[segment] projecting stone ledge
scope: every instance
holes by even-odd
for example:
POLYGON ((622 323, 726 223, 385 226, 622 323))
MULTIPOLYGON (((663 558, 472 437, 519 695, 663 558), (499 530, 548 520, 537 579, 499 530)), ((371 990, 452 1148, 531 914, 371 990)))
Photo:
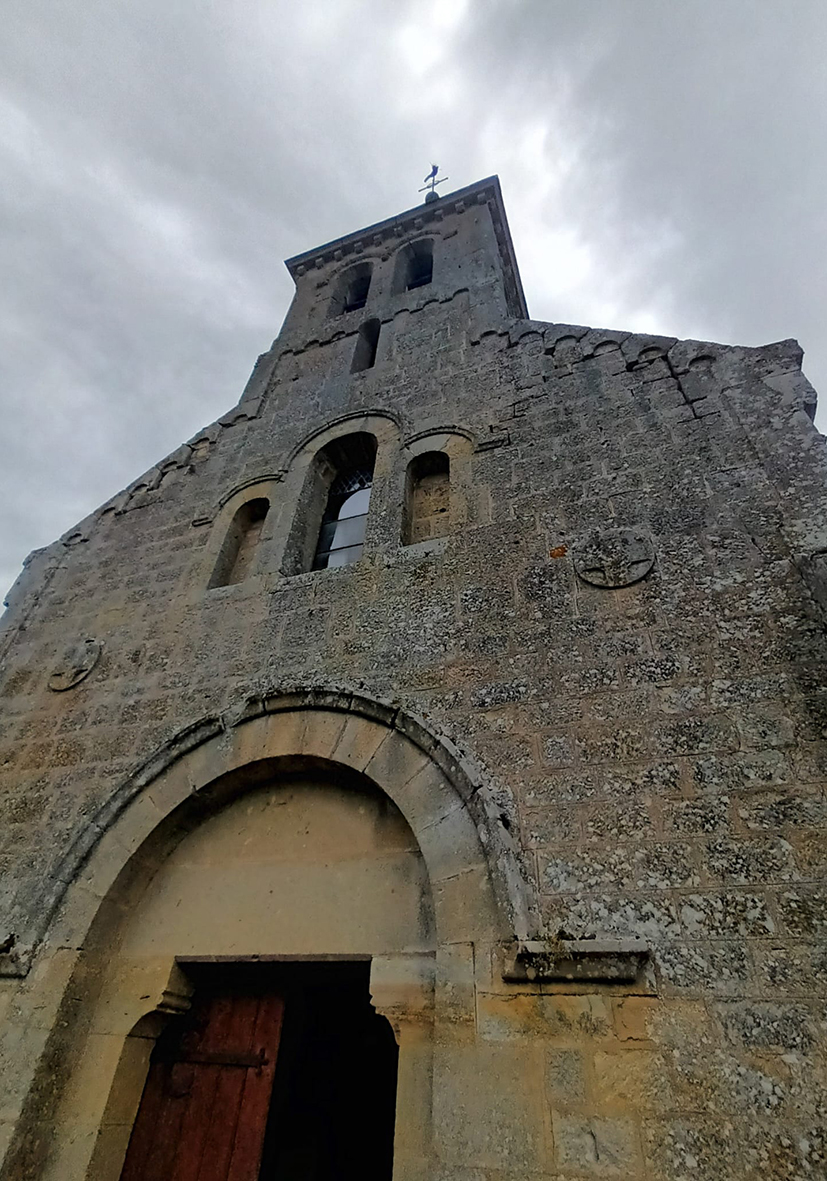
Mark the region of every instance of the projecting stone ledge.
POLYGON ((626 938, 562 939, 555 941, 529 941, 516 944, 504 963, 503 978, 509 982, 572 981, 635 981, 640 968, 649 955, 649 949, 644 940, 634 937, 626 938))

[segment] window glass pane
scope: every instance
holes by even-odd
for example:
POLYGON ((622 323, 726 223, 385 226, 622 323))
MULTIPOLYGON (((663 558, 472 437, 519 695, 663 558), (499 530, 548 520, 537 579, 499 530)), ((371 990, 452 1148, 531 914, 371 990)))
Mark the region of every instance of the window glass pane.
POLYGON ((337 522, 334 537, 330 546, 331 550, 343 548, 353 545, 361 544, 364 540, 367 516, 363 514, 357 517, 350 517, 337 522))
POLYGON ((336 529, 337 523, 334 519, 333 521, 324 522, 321 528, 318 545, 318 552, 326 552, 332 547, 336 529))
POLYGON ((327 561, 327 567, 333 567, 342 566, 356 562, 360 558, 363 549, 362 545, 355 545, 346 548, 332 551, 329 555, 327 561))
POLYGON ((368 511, 371 492, 370 486, 355 492, 346 499, 339 510, 338 517, 340 520, 366 514, 368 511))
POLYGON ((325 511, 319 526, 319 533, 312 568, 319 570, 334 565, 345 565, 360 558, 366 530, 366 516, 369 509, 376 449, 375 440, 367 434, 357 433, 329 445, 324 454, 336 473, 329 487, 325 511))

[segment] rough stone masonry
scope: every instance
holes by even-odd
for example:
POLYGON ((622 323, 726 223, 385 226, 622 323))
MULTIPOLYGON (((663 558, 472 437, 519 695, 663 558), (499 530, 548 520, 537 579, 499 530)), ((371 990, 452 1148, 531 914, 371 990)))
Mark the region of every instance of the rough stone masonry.
MULTIPOLYGON (((814 1181, 827 1175, 827 460, 794 340, 753 349, 529 320, 499 188, 493 177, 288 261, 297 295, 237 405, 52 545, 34 553, 14 586, 0 639, 0 1178, 118 1178, 153 1042, 151 1020, 186 1007, 188 958, 370 957, 376 1009, 389 1015, 400 1047, 394 1176, 437 1180, 814 1181), (246 792, 277 792, 286 767, 327 782, 348 770, 404 818, 376 848, 360 836, 376 885, 328 893, 331 865, 348 860, 344 819, 314 841, 282 842, 290 927, 248 866, 199 930, 197 890, 187 928, 163 940, 165 894, 222 808, 244 832, 246 792), (320 521, 353 439, 375 457, 363 549, 357 562, 312 569, 320 521), (400 916, 387 933, 373 902, 415 890, 421 921, 400 916), (410 863, 424 869, 377 869, 408 839, 410 863)), ((216 838, 216 864, 229 866, 243 842, 216 838)), ((312 786, 289 805, 317 824, 312 786)))

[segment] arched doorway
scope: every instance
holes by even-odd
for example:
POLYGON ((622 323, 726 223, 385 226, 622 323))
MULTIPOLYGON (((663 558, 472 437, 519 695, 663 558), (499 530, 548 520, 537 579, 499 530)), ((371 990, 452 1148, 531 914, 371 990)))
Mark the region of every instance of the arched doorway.
MULTIPOLYGON (((364 985, 350 1012, 365 1004, 391 1024, 398 1053, 398 1095, 394 1132, 394 1178, 420 1175, 433 1155, 434 1031, 441 1023, 470 1037, 473 1029, 475 964, 490 962, 494 947, 511 935, 525 901, 500 847, 494 883, 478 829, 485 823, 482 793, 468 790, 466 803, 451 778, 463 774, 454 757, 410 719, 358 699, 306 694, 250 704, 232 726, 158 765, 151 781, 130 795, 69 891, 51 938, 57 944, 71 937, 82 949, 69 991, 83 999, 62 1057, 63 1098, 49 1124, 52 1152, 42 1177, 118 1181, 157 1039, 198 999, 199 980, 231 966, 260 971, 320 971, 323 963, 361 974, 364 985), (504 922, 503 893, 510 909, 504 922)), ((499 852, 489 833, 488 851, 499 852)))
MULTIPOLYGON (((370 965, 375 956, 430 956, 434 949, 429 883, 413 834, 394 804, 364 778, 331 765, 291 771, 258 763, 213 790, 217 801, 232 789, 232 799, 198 819, 142 889, 136 886, 118 930, 96 933, 110 950, 97 1012, 130 1002, 155 965, 175 962, 193 990, 189 1012, 172 1018, 155 1044, 122 1175, 124 1181, 176 1181, 177 1177, 229 1179, 262 1167, 262 1177, 300 1175, 310 1181, 355 1177, 391 1181, 397 1048, 390 1025, 370 1004, 370 965), (254 786, 239 792, 241 777, 254 786)), ((126 1135, 129 1121, 103 1118, 103 1136, 113 1153, 118 1134, 126 1135)), ((93 1176, 102 1169, 93 1159, 93 1176)))

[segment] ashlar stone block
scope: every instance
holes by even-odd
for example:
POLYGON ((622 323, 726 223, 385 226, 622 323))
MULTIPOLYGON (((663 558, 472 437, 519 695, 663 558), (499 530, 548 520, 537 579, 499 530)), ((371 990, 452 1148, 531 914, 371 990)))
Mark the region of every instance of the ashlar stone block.
POLYGON ((586 1118, 555 1112, 553 1120, 556 1160, 562 1168, 590 1176, 625 1177, 641 1169, 641 1156, 635 1124, 630 1119, 599 1117, 586 1118))
POLYGON ((542 1169, 544 1155, 543 1116, 541 1106, 542 1084, 542 1064, 537 1053, 522 1046, 481 1044, 477 1046, 436 1048, 434 1066, 434 1107, 437 1150, 445 1164, 513 1171, 542 1169))

